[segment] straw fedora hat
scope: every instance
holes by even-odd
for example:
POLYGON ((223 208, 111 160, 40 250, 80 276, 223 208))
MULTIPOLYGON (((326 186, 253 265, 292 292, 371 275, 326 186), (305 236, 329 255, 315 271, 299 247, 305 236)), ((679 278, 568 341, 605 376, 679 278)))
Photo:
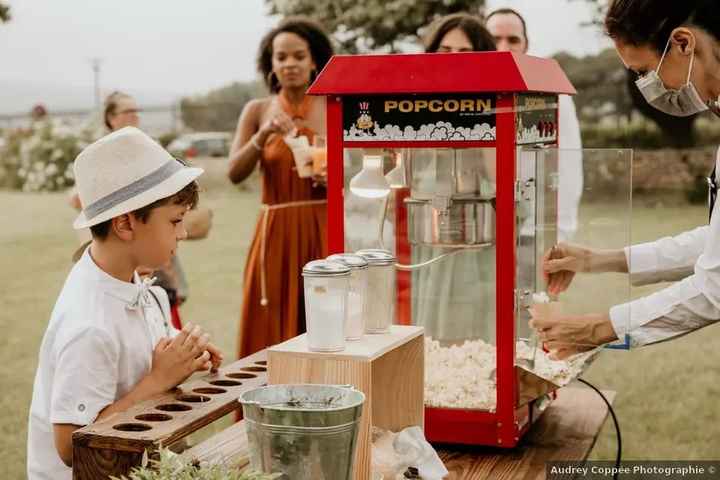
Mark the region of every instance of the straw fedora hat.
POLYGON ((86 228, 136 210, 164 198, 174 195, 203 173, 203 169, 187 167, 173 157, 153 139, 135 127, 127 127, 116 131, 100 139, 87 147, 79 154, 74 163, 74 174, 80 201, 84 208, 73 224, 75 229, 86 228))

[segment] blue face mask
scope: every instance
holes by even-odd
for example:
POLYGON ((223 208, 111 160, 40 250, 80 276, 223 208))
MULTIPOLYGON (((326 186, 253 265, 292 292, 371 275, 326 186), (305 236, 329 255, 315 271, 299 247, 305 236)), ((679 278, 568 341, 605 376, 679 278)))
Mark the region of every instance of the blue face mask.
POLYGON ((658 73, 670 45, 669 39, 656 70, 650 72, 637 80, 636 85, 647 102, 655 108, 667 114, 679 117, 685 117, 697 114, 708 110, 708 107, 702 99, 694 86, 690 80, 692 72, 694 60, 694 50, 691 57, 688 75, 686 84, 678 90, 667 89, 658 73))

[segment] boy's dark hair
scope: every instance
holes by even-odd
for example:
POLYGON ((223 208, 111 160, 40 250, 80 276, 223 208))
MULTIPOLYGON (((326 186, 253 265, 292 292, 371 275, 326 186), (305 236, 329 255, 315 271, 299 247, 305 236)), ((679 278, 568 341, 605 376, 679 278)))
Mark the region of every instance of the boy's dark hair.
POLYGON ((608 9, 605 19, 605 25, 606 33, 613 39, 636 46, 644 46, 649 45, 659 52, 663 52, 671 33, 674 29, 683 25, 695 26, 701 28, 713 36, 716 40, 720 40, 720 10, 717 0, 613 0, 608 9))
POLYGON ((522 29, 526 44, 526 48, 529 48, 529 40, 527 32, 527 27, 526 22, 523 16, 517 11, 511 8, 500 8, 490 13, 485 19, 486 24, 492 16, 502 14, 508 14, 516 16, 520 21, 522 25, 522 29))
MULTIPOLYGON (((169 204, 180 205, 184 205, 194 209, 199 201, 199 185, 194 181, 175 194, 158 200, 132 212, 130 212, 144 223, 146 223, 154 209, 169 204)), ((112 222, 112 218, 102 223, 91 226, 90 230, 94 239, 105 240, 109 234, 112 222)))
POLYGON ((439 20, 437 25, 430 34, 426 42, 426 53, 434 53, 438 51, 440 47, 440 43, 447 33, 455 29, 461 29, 470 41, 474 51, 479 52, 496 50, 494 39, 484 26, 479 18, 466 13, 455 13, 444 17, 439 20))
MULTIPOLYGON (((271 75, 272 69, 272 45, 275 38, 278 34, 286 32, 298 35, 308 43, 311 55, 317 69, 316 75, 322 70, 333 54, 333 48, 328 36, 320 25, 314 21, 304 17, 289 17, 281 21, 278 26, 268 32, 261 41, 257 59, 257 67, 271 93, 276 93, 281 89, 276 75, 271 75)), ((310 83, 315 79, 311 76, 310 83)))

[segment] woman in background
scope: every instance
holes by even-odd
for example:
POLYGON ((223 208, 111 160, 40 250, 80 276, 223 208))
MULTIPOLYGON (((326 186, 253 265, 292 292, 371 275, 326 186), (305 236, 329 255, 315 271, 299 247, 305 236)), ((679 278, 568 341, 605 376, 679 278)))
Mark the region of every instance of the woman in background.
POLYGON ((267 34, 260 43, 257 66, 270 92, 268 97, 251 101, 243 109, 231 149, 228 176, 233 183, 239 183, 248 177, 258 164, 262 172, 262 209, 248 254, 244 277, 243 298, 238 341, 238 358, 244 357, 305 332, 305 318, 301 272, 306 262, 327 256, 326 227, 326 188, 311 177, 300 177, 292 151, 286 142, 294 143, 303 135, 311 144, 316 135, 326 135, 325 98, 306 95, 306 90, 333 54, 330 40, 319 25, 305 18, 287 18, 267 34))
MULTIPOLYGON (((414 271, 412 300, 413 324, 424 326, 427 335, 444 343, 461 343, 466 339, 480 339, 491 344, 495 344, 495 250, 493 246, 480 250, 469 250, 451 255, 433 264, 414 271)), ((451 53, 495 51, 494 39, 484 26, 479 18, 465 13, 457 13, 440 18, 431 28, 425 43, 425 53, 451 53)), ((482 172, 475 194, 482 197, 495 197, 494 152, 474 148, 454 151, 455 162, 482 172)), ((412 251, 412 263, 421 263, 447 252, 445 248, 414 245, 412 251)), ((416 155, 416 161, 422 155, 431 155, 429 151, 419 150, 416 155)), ((434 171, 425 176, 434 180, 434 171)))
POLYGON ((442 17, 432 26, 430 33, 425 42, 425 53, 431 53, 483 52, 496 50, 494 39, 479 18, 465 13, 459 13, 442 17))

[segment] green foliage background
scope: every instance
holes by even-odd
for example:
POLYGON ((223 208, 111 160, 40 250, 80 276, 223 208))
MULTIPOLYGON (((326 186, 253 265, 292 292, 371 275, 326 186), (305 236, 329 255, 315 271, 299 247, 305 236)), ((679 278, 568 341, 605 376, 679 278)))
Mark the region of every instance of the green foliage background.
POLYGON ((258 82, 250 82, 244 83, 236 82, 212 91, 206 94, 182 99, 180 108, 183 123, 190 128, 199 131, 233 131, 238 121, 239 116, 245 104, 252 99, 266 95, 266 89, 258 82))
POLYGON ((4 2, 0 2, 0 23, 8 22, 11 18, 9 5, 5 4, 4 2))
POLYGON ((315 19, 338 41, 341 53, 357 53, 385 49, 396 53, 403 42, 414 42, 418 40, 421 29, 438 17, 457 12, 479 13, 485 4, 485 0, 444 0, 438 1, 392 0, 265 0, 271 14, 284 16, 303 15, 315 19))

